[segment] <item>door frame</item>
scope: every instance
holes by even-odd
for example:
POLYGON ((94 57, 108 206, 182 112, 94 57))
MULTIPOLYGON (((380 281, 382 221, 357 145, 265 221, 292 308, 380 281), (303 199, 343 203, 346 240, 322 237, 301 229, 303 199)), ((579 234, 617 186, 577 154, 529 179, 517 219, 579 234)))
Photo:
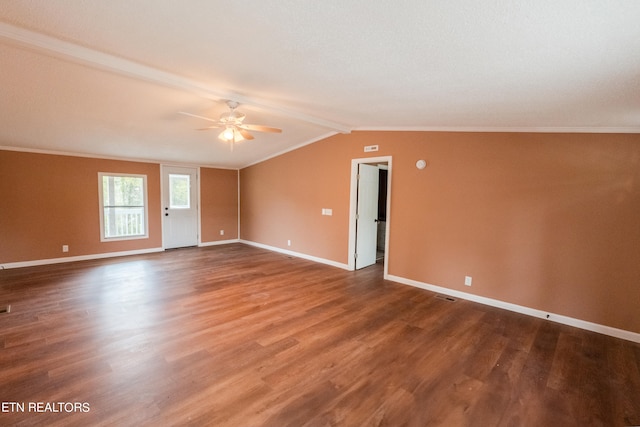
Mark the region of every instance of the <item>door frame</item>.
POLYGON ((389 244, 391 217, 392 165, 392 156, 383 156, 379 157, 373 157, 352 159, 351 164, 350 201, 348 252, 348 270, 355 271, 355 257, 354 257, 356 245, 356 220, 358 189, 358 168, 360 164, 386 163, 388 168, 387 185, 387 214, 385 230, 384 276, 385 280, 388 276, 389 244))
POLYGON ((201 246, 201 214, 200 205, 201 207, 200 198, 200 167, 197 166, 174 164, 160 164, 160 199, 161 207, 160 212, 162 235, 162 248, 166 250, 165 240, 164 207, 168 201, 165 200, 165 182, 164 178, 166 169, 175 167, 195 170, 196 174, 196 210, 197 232, 197 246, 201 246))

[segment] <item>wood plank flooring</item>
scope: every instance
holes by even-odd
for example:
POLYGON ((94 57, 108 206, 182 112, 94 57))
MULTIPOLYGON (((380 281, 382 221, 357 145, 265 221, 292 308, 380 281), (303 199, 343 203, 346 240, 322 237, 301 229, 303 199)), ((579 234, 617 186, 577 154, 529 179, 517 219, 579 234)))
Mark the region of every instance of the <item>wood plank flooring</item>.
POLYGON ((0 425, 86 426, 90 425, 149 426, 179 425, 244 426, 609 426, 640 425, 640 345, 461 300, 453 302, 438 298, 433 293, 383 280, 380 265, 353 273, 240 244, 214 247, 182 249, 157 254, 0 271, 0 306, 11 304, 11 313, 0 314, 0 425))

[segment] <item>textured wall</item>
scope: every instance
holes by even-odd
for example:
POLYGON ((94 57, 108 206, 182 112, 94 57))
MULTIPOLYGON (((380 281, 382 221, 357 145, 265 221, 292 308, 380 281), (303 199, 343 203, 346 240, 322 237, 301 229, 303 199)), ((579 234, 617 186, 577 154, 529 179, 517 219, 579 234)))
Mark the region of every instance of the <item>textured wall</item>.
POLYGON ((7 151, 0 151, 0 262, 5 263, 106 253, 157 248, 162 246, 160 207, 160 176, 159 165, 155 164, 7 151), (145 239, 126 240, 107 242, 100 242, 98 172, 143 174, 147 175, 149 237, 145 239), (62 253, 62 245, 69 245, 69 253, 62 253))
MULTIPOLYGON (((0 263, 24 262, 58 258, 150 249, 162 247, 160 173, 160 164, 31 153, 0 150, 0 263), (98 188, 98 172, 147 174, 149 238, 106 242, 100 242, 98 188), (69 245, 69 253, 62 253, 62 245, 69 245)), ((201 223, 203 243, 237 238, 238 222, 238 196, 237 171, 208 168, 201 168, 201 223), (225 229, 225 236, 220 236, 219 229, 225 229)))
POLYGON ((355 132, 349 135, 339 135, 241 170, 241 238, 286 249, 286 239, 292 239, 292 250, 343 263, 348 261, 349 194, 351 159, 372 156, 393 156, 391 195, 389 274, 640 333, 637 304, 640 299, 640 219, 640 134, 447 133, 443 132, 355 132), (364 145, 379 144, 379 152, 364 154, 364 145), (422 171, 415 168, 417 159, 426 159, 429 165, 422 171), (320 216, 323 207, 334 209, 332 218, 320 216), (465 274, 473 277, 473 287, 463 286, 465 274))
POLYGON ((200 171, 201 211, 201 242, 205 243, 238 238, 238 170, 215 169, 202 167, 200 171), (220 235, 220 230, 224 230, 224 235, 220 235))

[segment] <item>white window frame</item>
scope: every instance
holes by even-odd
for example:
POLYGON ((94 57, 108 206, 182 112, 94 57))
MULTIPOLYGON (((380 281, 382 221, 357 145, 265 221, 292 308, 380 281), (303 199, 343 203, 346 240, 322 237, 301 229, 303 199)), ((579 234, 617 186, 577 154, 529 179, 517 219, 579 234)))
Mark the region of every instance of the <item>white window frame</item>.
POLYGON ((119 173, 99 172, 98 175, 99 211, 100 223, 100 238, 101 242, 106 242, 127 240, 146 239, 149 237, 148 206, 147 181, 147 175, 139 174, 119 173), (104 207, 103 176, 111 177, 121 177, 142 178, 143 182, 144 224, 144 234, 129 236, 105 237, 104 207))

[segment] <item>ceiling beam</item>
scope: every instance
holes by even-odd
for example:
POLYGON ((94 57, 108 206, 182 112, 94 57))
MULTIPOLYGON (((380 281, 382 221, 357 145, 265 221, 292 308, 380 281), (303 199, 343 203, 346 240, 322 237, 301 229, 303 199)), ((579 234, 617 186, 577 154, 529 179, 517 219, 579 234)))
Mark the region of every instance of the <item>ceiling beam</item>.
POLYGON ((351 133, 351 127, 344 124, 306 114, 271 102, 209 87, 197 81, 122 58, 95 50, 39 33, 5 23, 0 22, 0 37, 30 49, 46 53, 61 58, 78 62, 99 69, 161 85, 194 93, 206 99, 227 100, 232 100, 242 104, 254 106, 283 116, 329 129, 342 133, 351 133))

